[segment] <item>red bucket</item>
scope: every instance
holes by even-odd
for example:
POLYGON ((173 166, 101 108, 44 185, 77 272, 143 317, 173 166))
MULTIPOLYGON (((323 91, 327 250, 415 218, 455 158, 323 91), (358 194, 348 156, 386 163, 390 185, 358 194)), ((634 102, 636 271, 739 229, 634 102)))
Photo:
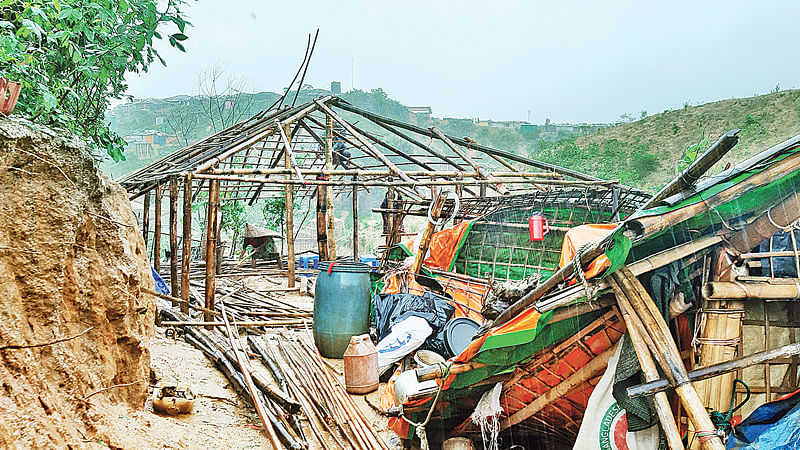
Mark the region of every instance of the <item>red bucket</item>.
POLYGON ((544 239, 544 235, 548 234, 550 230, 549 225, 549 220, 541 215, 533 215, 528 218, 529 232, 530 241, 541 241, 544 239))

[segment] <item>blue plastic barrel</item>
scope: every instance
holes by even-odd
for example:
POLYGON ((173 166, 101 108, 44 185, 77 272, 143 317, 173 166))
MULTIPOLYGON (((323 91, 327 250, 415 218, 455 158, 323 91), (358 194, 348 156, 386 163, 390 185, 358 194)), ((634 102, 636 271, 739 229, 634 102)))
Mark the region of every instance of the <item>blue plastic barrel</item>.
POLYGON ((315 286, 315 293, 313 317, 313 333, 315 344, 323 356, 330 358, 342 358, 352 336, 366 334, 369 330, 370 290, 370 265, 349 261, 341 262, 321 262, 319 266, 320 270, 315 286))

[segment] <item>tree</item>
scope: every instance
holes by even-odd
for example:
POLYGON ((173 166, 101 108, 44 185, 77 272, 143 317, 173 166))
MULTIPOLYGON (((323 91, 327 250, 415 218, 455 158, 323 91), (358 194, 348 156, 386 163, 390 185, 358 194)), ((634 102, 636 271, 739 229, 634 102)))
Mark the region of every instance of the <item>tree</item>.
POLYGON ((200 102, 202 114, 209 122, 214 132, 220 131, 244 119, 249 112, 253 96, 244 92, 247 83, 245 79, 232 76, 225 77, 225 69, 220 64, 213 67, 201 73, 199 79, 200 102))
POLYGON ((189 104, 181 104, 176 106, 166 115, 165 119, 167 126, 181 143, 184 146, 188 146, 199 122, 198 113, 189 104))
POLYGON ((123 160, 124 141, 110 130, 104 116, 111 98, 121 98, 127 88, 126 73, 146 71, 154 59, 166 64, 154 46, 154 39, 163 39, 158 27, 169 22, 177 28, 168 38, 170 45, 185 52, 182 42, 186 40, 185 27, 190 24, 183 18, 181 9, 185 0, 69 0, 37 1, 0 0, 0 75, 22 83, 23 88, 17 104, 16 112, 44 125, 66 129, 89 140, 93 148, 103 150, 116 161, 123 160))

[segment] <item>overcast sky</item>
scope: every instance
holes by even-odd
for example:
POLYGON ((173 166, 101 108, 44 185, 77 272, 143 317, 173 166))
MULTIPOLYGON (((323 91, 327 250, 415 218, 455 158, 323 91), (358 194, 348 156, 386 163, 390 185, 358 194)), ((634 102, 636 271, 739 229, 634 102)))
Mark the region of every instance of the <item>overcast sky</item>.
POLYGON ((223 64, 229 73, 246 78, 252 91, 279 91, 289 82, 302 59, 308 33, 320 27, 320 35, 305 83, 328 89, 332 80, 340 80, 343 90, 380 88, 407 105, 431 106, 436 117, 476 117, 500 120, 527 120, 541 122, 548 118, 557 122, 611 122, 624 113, 657 112, 693 103, 765 93, 779 85, 784 89, 800 86, 799 1, 662 2, 662 7, 647 1, 410 1, 336 1, 190 0, 187 13, 194 26, 187 29, 186 54, 161 45, 168 67, 155 63, 147 74, 129 76, 129 94, 142 98, 196 93, 198 73, 216 64, 223 64))

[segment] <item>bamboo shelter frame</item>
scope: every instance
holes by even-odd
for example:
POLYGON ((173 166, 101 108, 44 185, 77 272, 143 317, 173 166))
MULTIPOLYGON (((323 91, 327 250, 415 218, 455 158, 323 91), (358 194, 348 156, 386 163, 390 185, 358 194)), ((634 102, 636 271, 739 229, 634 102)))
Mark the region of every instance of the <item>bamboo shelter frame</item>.
MULTIPOLYGON (((215 207, 207 211, 202 245, 206 261, 206 285, 213 287, 220 262, 220 204, 239 200, 252 205, 261 198, 286 198, 285 218, 289 287, 295 284, 295 263, 292 199, 309 197, 325 190, 325 201, 318 205, 319 216, 327 220, 327 251, 329 258, 336 254, 333 229, 333 198, 337 195, 352 195, 355 211, 359 191, 385 187, 420 205, 427 205, 437 190, 452 188, 467 200, 491 199, 485 193, 490 190, 492 195, 519 194, 580 188, 596 190, 609 198, 615 195, 647 197, 644 193, 608 180, 601 180, 579 172, 479 144, 469 139, 448 135, 436 128, 425 128, 379 115, 356 107, 335 96, 326 96, 301 105, 262 111, 245 120, 175 152, 125 176, 118 181, 128 192, 131 200, 144 196, 149 207, 151 193, 155 192, 156 212, 143 230, 147 240, 149 222, 156 222, 153 242, 160 246, 161 226, 161 192, 169 185, 169 238, 172 261, 168 268, 174 297, 187 298, 187 281, 191 266, 191 207, 203 190, 209 191, 208 199, 215 207), (178 237, 178 219, 184 224, 178 237), (176 257, 182 252, 180 264, 176 257)), ((206 308, 214 309, 214 288, 206 290, 206 308)), ((158 266, 158 251, 154 249, 154 264, 158 266)))

